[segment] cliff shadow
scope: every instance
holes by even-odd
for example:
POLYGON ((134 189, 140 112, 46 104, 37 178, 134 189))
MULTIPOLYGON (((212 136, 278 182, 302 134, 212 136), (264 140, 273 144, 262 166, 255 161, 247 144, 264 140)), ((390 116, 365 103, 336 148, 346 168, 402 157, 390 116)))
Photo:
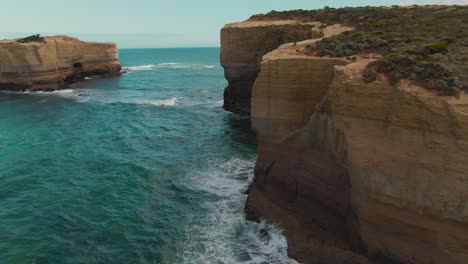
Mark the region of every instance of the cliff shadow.
POLYGON ((250 151, 256 152, 257 148, 257 143, 256 136, 251 127, 251 120, 249 116, 242 116, 234 114, 229 114, 224 117, 224 121, 226 125, 225 128, 224 133, 230 141, 230 144, 235 148, 246 148, 250 151))

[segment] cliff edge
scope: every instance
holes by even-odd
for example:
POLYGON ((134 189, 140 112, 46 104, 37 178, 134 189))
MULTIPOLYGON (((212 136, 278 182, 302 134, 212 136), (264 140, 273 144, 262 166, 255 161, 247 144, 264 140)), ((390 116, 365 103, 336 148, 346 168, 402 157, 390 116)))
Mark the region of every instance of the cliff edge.
POLYGON ((262 60, 262 56, 285 43, 320 37, 320 32, 318 27, 321 23, 311 22, 303 22, 296 20, 278 20, 276 21, 247 21, 228 24, 221 31, 221 52, 220 59, 225 71, 225 76, 228 81, 228 85, 225 90, 224 95, 224 108, 229 111, 246 115, 250 114, 250 106, 251 90, 255 80, 260 70, 260 64, 262 60))
POLYGON ((118 74, 121 69, 121 64, 118 60, 119 55, 117 45, 113 43, 83 42, 75 38, 64 36, 54 36, 29 40, 28 38, 21 40, 0 40, 0 90, 23 90, 27 89, 36 90, 53 90, 62 88, 66 85, 74 82, 86 76, 118 74))
MULTIPOLYGON (((260 64, 260 70, 251 90, 251 122, 258 139, 258 158, 246 208, 247 219, 254 220, 264 218, 284 229, 288 242, 288 254, 302 263, 452 263, 457 264, 468 263, 468 139, 468 97, 463 90, 447 95, 447 91, 427 86, 430 81, 392 76, 393 72, 375 71, 371 81, 366 79, 366 73, 385 58, 385 54, 375 50, 366 50, 346 57, 325 56, 319 52, 322 39, 314 38, 285 44, 264 55, 260 64)), ((345 27, 336 23, 319 27, 324 32, 338 32, 345 27)), ((455 73, 461 69, 453 68, 455 73)))

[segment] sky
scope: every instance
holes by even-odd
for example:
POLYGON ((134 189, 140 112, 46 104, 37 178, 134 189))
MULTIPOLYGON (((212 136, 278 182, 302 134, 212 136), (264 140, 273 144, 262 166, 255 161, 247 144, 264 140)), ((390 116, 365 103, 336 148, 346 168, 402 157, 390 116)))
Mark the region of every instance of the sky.
POLYGON ((33 34, 51 35, 66 34, 90 41, 108 41, 117 42, 120 48, 187 47, 216 47, 220 45, 219 32, 223 25, 232 22, 242 21, 254 14, 265 13, 273 10, 310 9, 317 9, 326 6, 335 7, 372 5, 377 6, 423 4, 468 4, 468 0, 330 0, 326 1, 320 0, 193 0, 84 0, 77 1, 63 0, 0 0, 0 39, 20 37, 33 34))

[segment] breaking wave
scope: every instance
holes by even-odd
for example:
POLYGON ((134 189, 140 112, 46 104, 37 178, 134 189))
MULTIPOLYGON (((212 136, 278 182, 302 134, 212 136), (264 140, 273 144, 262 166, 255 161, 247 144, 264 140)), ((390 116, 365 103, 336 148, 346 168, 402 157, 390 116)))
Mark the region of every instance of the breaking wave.
POLYGON ((88 76, 93 79, 53 92, 17 92, 13 95, 0 96, 0 153, 14 153, 4 157, 0 163, 0 178, 9 179, 0 184, 0 196, 10 197, 14 200, 0 199, 0 203, 7 217, 0 217, 0 226, 14 239, 32 238, 25 243, 0 243, 0 263, 14 263, 18 256, 36 263, 47 262, 47 258, 85 263, 110 262, 114 263, 209 264, 290 264, 297 263, 287 257, 287 241, 280 229, 267 223, 249 222, 245 220, 244 207, 247 197, 244 193, 254 176, 255 155, 254 136, 249 134, 236 116, 224 111, 221 89, 226 83, 218 63, 219 49, 212 49, 205 55, 196 52, 164 53, 160 50, 122 51, 125 65, 124 71, 134 71, 117 79, 110 79, 88 76), (70 251, 68 246, 73 244, 76 250, 70 251), (44 195, 45 191, 54 195, 44 195))
POLYGON ((34 91, 30 90, 22 91, 0 91, 0 92, 4 94, 19 95, 23 95, 42 96, 55 96, 63 98, 72 99, 76 101, 81 101, 82 97, 82 93, 73 89, 59 89, 61 90, 49 91, 34 91))
POLYGON ((280 230, 274 226, 264 223, 246 222, 243 210, 247 196, 243 192, 253 178, 254 160, 233 159, 228 161, 211 171, 205 172, 201 175, 192 175, 187 182, 188 187, 211 195, 217 198, 208 201, 202 205, 209 213, 201 221, 188 225, 186 229, 186 240, 181 249, 179 258, 181 263, 191 264, 200 263, 239 263, 258 264, 262 263, 279 264, 297 264, 297 262, 288 258, 287 253, 287 241, 280 230))
POLYGON ((178 100, 176 97, 172 97, 174 98, 159 100, 137 100, 136 103, 139 104, 148 104, 156 106, 175 106, 178 100))
POLYGON ((170 62, 168 63, 160 63, 155 65, 156 68, 161 68, 178 69, 186 69, 191 68, 191 66, 186 64, 176 63, 170 62))
POLYGON ((152 64, 136 66, 127 66, 122 68, 123 72, 134 71, 148 71, 156 69, 213 69, 217 67, 213 65, 208 65, 204 66, 200 65, 191 65, 182 63, 170 62, 166 62, 164 63, 152 64))
POLYGON ((126 67, 122 67, 123 70, 128 71, 142 71, 151 70, 156 66, 153 64, 149 64, 151 65, 132 66, 126 67))

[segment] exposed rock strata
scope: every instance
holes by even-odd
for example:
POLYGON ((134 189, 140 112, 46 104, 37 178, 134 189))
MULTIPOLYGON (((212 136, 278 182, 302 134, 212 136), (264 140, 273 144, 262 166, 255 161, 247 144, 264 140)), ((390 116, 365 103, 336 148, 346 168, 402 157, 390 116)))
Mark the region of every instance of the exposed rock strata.
POLYGON ((468 143, 468 98, 442 97, 416 85, 404 81, 392 86, 383 75, 373 84, 365 84, 362 79, 363 70, 373 59, 358 58, 357 62, 327 58, 319 58, 297 53, 298 46, 286 45, 266 56, 252 92, 252 126, 258 135, 259 151, 255 182, 251 190, 246 208, 248 216, 253 219, 263 217, 283 228, 288 238, 290 255, 305 263, 468 263, 468 143))
POLYGON ((285 20, 283 21, 248 21, 229 24, 224 27, 221 32, 221 64, 225 70, 225 75, 228 82, 228 86, 225 90, 224 97, 224 108, 230 111, 243 114, 250 114, 250 108, 251 89, 260 69, 260 64, 263 55, 285 43, 320 37, 322 32, 318 29, 320 23, 305 23, 294 20, 285 20))
POLYGON ((0 89, 17 90, 31 89, 34 90, 53 90, 62 88, 66 85, 86 76, 115 74, 120 72, 121 68, 121 64, 118 60, 118 50, 116 44, 111 43, 84 42, 74 38, 65 36, 45 37, 45 43, 39 42, 19 43, 14 40, 4 40, 0 41, 0 89))
MULTIPOLYGON (((379 56, 375 55, 358 56, 353 59, 339 59, 313 56, 307 47, 317 42, 317 38, 283 45, 264 56, 260 71, 251 92, 248 85, 238 85, 236 91, 233 80, 252 80, 258 72, 260 42, 244 42, 240 36, 235 41, 223 42, 222 57, 230 85, 226 91, 229 95, 231 89, 245 96, 242 102, 238 97, 226 97, 227 110, 232 105, 246 104, 251 93, 251 112, 252 126, 258 136, 259 156, 255 170, 256 177, 249 194, 246 209, 247 217, 251 219, 265 218, 283 228, 288 239, 290 256, 304 263, 468 263, 468 96, 464 95, 459 99, 440 96, 413 83, 402 81, 392 86, 383 74, 374 83, 366 84, 362 79, 364 69, 379 56), (227 63, 233 58, 239 58, 239 66, 227 63), (239 53, 227 56, 227 51, 239 53)), ((334 34, 350 29, 335 25, 325 29, 326 34, 334 34)), ((255 28, 251 34, 261 34, 261 28, 255 28)))

